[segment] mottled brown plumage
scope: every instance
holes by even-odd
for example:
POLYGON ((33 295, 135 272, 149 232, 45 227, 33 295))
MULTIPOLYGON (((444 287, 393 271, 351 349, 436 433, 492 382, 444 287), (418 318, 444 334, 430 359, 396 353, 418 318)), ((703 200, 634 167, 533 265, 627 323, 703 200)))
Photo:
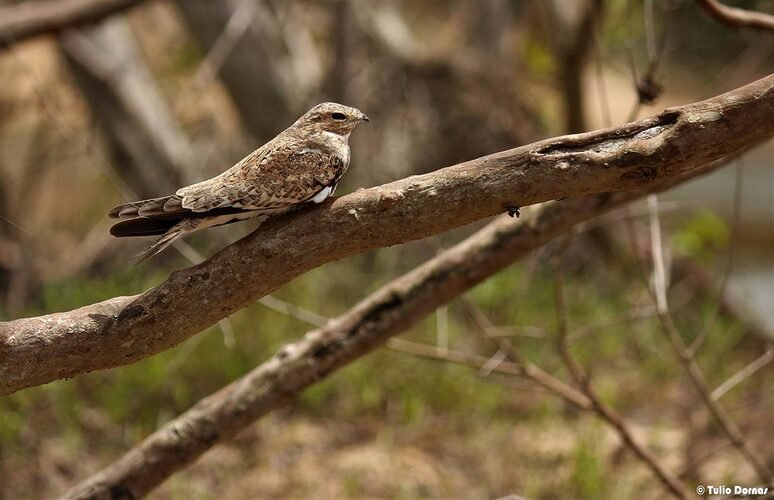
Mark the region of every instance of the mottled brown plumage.
POLYGON ((341 177, 346 171, 350 163, 349 134, 361 121, 368 121, 368 117, 357 109, 334 103, 323 103, 314 107, 276 137, 218 176, 180 189, 173 195, 119 205, 109 212, 108 217, 127 219, 112 226, 109 232, 116 237, 158 235, 164 235, 139 256, 144 259, 159 253, 178 238, 195 231, 248 218, 265 218, 311 202, 320 203, 333 193, 341 177))

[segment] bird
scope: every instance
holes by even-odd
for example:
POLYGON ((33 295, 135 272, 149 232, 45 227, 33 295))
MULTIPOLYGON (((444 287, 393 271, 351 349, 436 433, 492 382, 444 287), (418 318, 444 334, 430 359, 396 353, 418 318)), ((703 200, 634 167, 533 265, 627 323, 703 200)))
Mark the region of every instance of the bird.
POLYGON ((179 189, 172 195, 120 204, 107 213, 110 218, 124 219, 110 227, 110 235, 121 237, 161 235, 155 242, 137 256, 139 262, 156 255, 180 238, 200 230, 248 219, 256 219, 261 223, 271 216, 283 213, 308 205, 321 203, 334 194, 337 186, 350 164, 349 136, 358 124, 371 121, 363 112, 355 108, 332 102, 324 102, 313 107, 277 136, 248 155, 229 169, 214 177, 179 189))

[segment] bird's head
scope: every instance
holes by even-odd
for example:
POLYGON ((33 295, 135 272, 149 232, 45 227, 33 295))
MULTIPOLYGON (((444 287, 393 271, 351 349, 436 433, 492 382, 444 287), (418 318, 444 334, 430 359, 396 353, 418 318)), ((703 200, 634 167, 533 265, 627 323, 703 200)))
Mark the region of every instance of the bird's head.
POLYGON ((355 108, 336 103, 327 102, 316 105, 312 108, 299 119, 299 124, 303 126, 347 137, 359 123, 371 121, 363 112, 355 108))

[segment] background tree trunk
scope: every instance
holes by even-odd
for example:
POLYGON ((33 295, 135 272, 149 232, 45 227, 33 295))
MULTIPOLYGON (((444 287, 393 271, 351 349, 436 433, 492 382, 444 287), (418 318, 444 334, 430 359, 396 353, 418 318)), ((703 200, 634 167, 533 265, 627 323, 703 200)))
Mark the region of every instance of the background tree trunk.
POLYGON ((101 125, 115 160, 113 164, 121 177, 137 196, 147 198, 175 192, 185 182, 184 168, 192 147, 173 117, 169 108, 160 94, 148 67, 142 58, 126 18, 121 16, 114 16, 93 27, 71 30, 63 34, 60 41, 61 51, 92 112, 101 125))
MULTIPOLYGON (((251 23, 239 37, 218 69, 219 76, 226 87, 248 132, 252 134, 258 142, 265 142, 282 130, 289 120, 290 114, 275 65, 270 63, 274 56, 266 47, 266 40, 260 33, 255 23, 251 23)), ((177 4, 192 33, 205 53, 211 50, 221 35, 225 33, 228 22, 235 16, 240 2, 236 0, 213 1, 209 0, 178 0, 177 4)))

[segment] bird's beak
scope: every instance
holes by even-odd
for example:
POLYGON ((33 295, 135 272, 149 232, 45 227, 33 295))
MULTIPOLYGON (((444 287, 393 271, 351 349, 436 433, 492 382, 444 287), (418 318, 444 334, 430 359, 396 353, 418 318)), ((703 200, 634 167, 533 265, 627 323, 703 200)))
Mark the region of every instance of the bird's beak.
POLYGON ((370 120, 368 116, 361 112, 360 119, 360 121, 366 122, 370 122, 370 120))

